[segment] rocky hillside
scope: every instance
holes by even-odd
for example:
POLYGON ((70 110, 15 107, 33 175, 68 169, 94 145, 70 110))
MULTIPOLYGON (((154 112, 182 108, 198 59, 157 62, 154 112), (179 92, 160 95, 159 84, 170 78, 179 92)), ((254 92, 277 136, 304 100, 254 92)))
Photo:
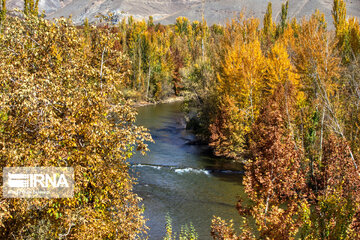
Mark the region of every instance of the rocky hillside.
MULTIPOLYGON (((91 21, 95 21, 98 14, 105 14, 109 12, 113 12, 120 18, 132 15, 138 19, 147 18, 151 15, 154 16, 155 21, 166 24, 171 23, 179 16, 184 16, 192 20, 201 20, 202 12, 204 8, 204 15, 208 23, 224 23, 228 19, 238 14, 241 10, 245 10, 247 16, 253 15, 261 18, 265 12, 268 0, 40 0, 40 9, 45 10, 48 19, 72 15, 75 23, 79 24, 83 22, 86 17, 91 21)), ((324 12, 328 21, 332 23, 331 14, 332 4, 333 0, 290 0, 289 7, 289 15, 293 17, 301 18, 312 14, 316 8, 324 12)), ((360 17, 360 0, 346 0, 348 15, 360 17)), ((278 17, 283 0, 273 0, 273 12, 274 16, 278 17)), ((13 8, 17 7, 21 9, 23 4, 21 0, 8 0, 8 8, 13 8)))

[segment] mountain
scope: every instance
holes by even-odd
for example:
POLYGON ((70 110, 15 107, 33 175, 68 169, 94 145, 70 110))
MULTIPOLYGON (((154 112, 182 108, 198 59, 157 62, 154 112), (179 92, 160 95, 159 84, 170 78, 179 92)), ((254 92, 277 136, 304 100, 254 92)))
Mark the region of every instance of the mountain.
MULTIPOLYGON (((39 5, 40 10, 44 10, 48 19, 57 18, 62 16, 67 17, 71 14, 73 21, 77 24, 81 24, 86 17, 91 22, 95 21, 98 14, 106 14, 110 12, 114 13, 118 19, 132 15, 137 19, 147 18, 153 16, 155 22, 160 22, 164 24, 174 23, 175 19, 179 16, 184 16, 192 20, 201 20, 202 16, 202 9, 204 9, 204 16, 209 24, 217 23, 221 24, 225 23, 228 19, 237 15, 244 9, 246 16, 254 16, 262 19, 269 1, 267 0, 40 0, 39 5)), ((299 19, 305 16, 309 16, 317 9, 324 13, 328 23, 332 22, 331 12, 333 0, 289 0, 289 17, 295 17, 299 19)), ((360 17, 360 0, 346 0, 348 15, 360 17)), ((278 21, 281 8, 281 4, 286 1, 280 0, 273 0, 273 15, 278 21)), ((12 9, 16 7, 22 9, 23 5, 23 1, 19 0, 8 0, 8 8, 12 9)))

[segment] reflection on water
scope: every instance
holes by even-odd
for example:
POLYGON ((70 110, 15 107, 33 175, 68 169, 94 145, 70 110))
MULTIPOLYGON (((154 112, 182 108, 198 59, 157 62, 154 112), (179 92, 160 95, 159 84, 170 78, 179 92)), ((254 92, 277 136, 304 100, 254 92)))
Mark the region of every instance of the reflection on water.
POLYGON ((180 103, 154 105, 138 108, 139 113, 137 123, 150 129, 155 143, 149 144, 150 152, 145 156, 137 154, 131 158, 131 162, 133 173, 138 179, 138 183, 135 187, 135 191, 142 198, 145 209, 145 216, 149 219, 147 224, 150 228, 150 239, 161 239, 165 234, 165 217, 168 212, 173 221, 174 231, 180 231, 180 226, 192 222, 199 235, 200 239, 209 239, 211 220, 214 215, 227 219, 234 219, 235 223, 239 222, 240 218, 235 208, 238 197, 244 197, 243 187, 241 183, 242 177, 242 170, 240 166, 230 161, 215 158, 209 155, 205 146, 187 144, 195 139, 194 135, 185 129, 185 122, 180 109, 180 103))

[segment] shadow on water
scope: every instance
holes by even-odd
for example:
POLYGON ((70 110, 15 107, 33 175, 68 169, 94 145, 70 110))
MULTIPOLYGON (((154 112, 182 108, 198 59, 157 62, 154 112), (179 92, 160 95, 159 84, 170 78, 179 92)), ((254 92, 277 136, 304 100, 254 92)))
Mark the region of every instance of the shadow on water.
POLYGON ((149 219, 147 224, 150 228, 149 233, 151 239, 162 239, 165 234, 165 217, 167 213, 172 217, 175 232, 179 232, 181 226, 192 222, 201 239, 209 239, 211 220, 214 215, 228 220, 233 218, 236 226, 240 223, 240 218, 235 208, 238 197, 245 198, 242 184, 243 168, 241 164, 212 156, 206 146, 189 144, 196 140, 194 135, 185 129, 185 123, 179 102, 138 108, 137 124, 147 127, 150 131, 155 142, 149 144, 150 152, 145 156, 136 153, 130 160, 132 173, 138 180, 138 184, 134 188, 136 193, 142 198, 145 209, 145 217, 149 219))

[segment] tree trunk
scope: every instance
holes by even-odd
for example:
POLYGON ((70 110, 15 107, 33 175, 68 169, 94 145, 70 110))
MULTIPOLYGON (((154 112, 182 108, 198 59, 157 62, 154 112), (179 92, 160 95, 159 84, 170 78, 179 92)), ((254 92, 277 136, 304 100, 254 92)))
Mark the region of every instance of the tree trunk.
POLYGON ((148 100, 149 86, 151 74, 151 66, 149 65, 148 77, 147 81, 146 96, 147 101, 148 100))

